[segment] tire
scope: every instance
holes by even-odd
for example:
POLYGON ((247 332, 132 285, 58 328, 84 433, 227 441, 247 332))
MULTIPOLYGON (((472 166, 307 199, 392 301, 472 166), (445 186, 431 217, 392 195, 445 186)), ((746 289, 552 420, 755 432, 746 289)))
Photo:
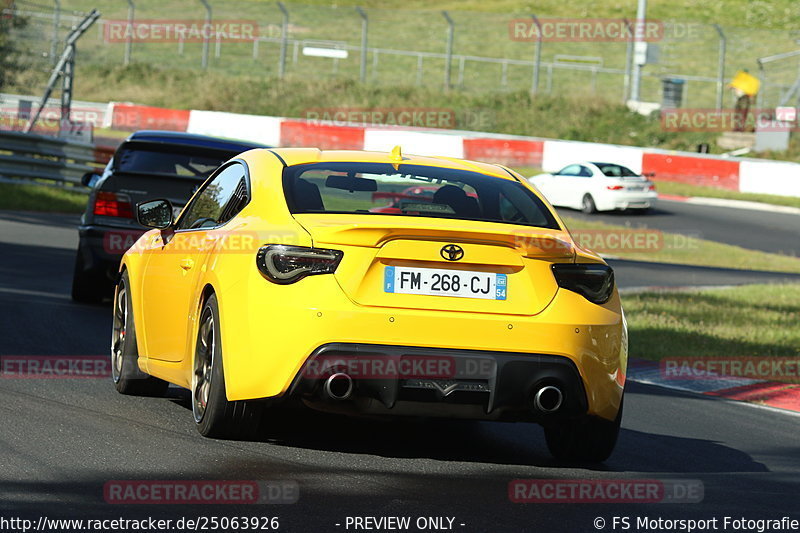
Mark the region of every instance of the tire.
POLYGON ((71 296, 73 301, 81 303, 100 303, 106 295, 106 283, 96 275, 92 275, 91 271, 85 269, 81 251, 79 249, 76 256, 74 268, 71 292, 71 296))
POLYGON ((165 394, 169 385, 166 381, 148 375, 138 369, 138 348, 132 306, 129 292, 130 282, 127 271, 123 273, 114 295, 111 354, 111 374, 116 389, 119 393, 127 395, 154 396, 159 397, 165 394))
POLYGON ((605 461, 612 454, 617 441, 621 423, 623 408, 622 401, 614 422, 594 417, 584 417, 580 419, 563 421, 545 426, 545 435, 548 448, 552 455, 559 460, 597 463, 605 461))
POLYGON ((213 438, 232 439, 245 439, 254 437, 258 432, 264 404, 253 401, 228 401, 226 394, 223 359, 224 360, 220 334, 219 310, 216 296, 212 294, 205 302, 200 317, 193 364, 192 387, 192 409, 197 429, 204 436, 213 438))
POLYGON ((593 214, 597 212, 597 208, 592 196, 589 194, 585 194, 582 200, 582 207, 581 209, 583 213, 589 214, 593 214))

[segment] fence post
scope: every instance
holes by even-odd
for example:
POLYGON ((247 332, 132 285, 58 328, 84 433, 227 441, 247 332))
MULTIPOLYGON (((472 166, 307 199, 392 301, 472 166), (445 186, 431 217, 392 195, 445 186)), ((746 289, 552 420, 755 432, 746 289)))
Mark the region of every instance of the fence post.
POLYGON ((203 34, 203 44, 201 65, 203 69, 208 69, 209 42, 209 34, 212 17, 212 8, 207 0, 200 0, 206 10, 205 26, 203 34))
POLYGON ((534 62, 533 79, 532 78, 531 94, 535 95, 538 91, 539 83, 541 58, 542 40, 542 27, 536 15, 530 15, 537 28, 537 42, 534 62))
POLYGON ((720 25, 718 24, 711 24, 716 30, 720 37, 719 46, 718 71, 716 93, 716 106, 717 110, 723 109, 722 108, 725 72, 725 63, 726 55, 727 39, 720 25))
POLYGON ((622 100, 624 105, 627 102, 630 88, 632 63, 633 41, 633 29, 630 21, 626 18, 622 19, 627 26, 629 34, 626 46, 626 50, 625 71, 623 83, 623 96, 622 100))
POLYGON ((132 43, 134 28, 135 6, 132 0, 127 0, 128 7, 127 22, 127 35, 124 53, 124 65, 129 65, 132 53, 132 43))
MULTIPOLYGON (((645 43, 644 38, 644 27, 646 19, 647 0, 637 0, 637 13, 634 28, 634 51, 637 52, 642 45, 639 43, 645 43)), ((630 99, 635 102, 640 102, 640 95, 642 72, 642 66, 638 61, 634 60, 632 72, 632 81, 630 99)))
POLYGON ((55 6, 53 17, 53 32, 51 46, 50 55, 54 66, 58 61, 57 52, 59 37, 58 39, 60 20, 61 4, 60 0, 54 0, 55 6))
POLYGON ((366 80, 367 64, 368 27, 368 18, 366 12, 360 7, 356 5, 356 9, 362 20, 361 39, 360 62, 360 80, 363 84, 366 80))
POLYGON ((289 15, 288 11, 283 2, 276 2, 283 15, 281 34, 281 41, 278 74, 281 79, 284 77, 286 69, 286 56, 288 36, 289 15))
POLYGON ((447 37, 446 58, 444 78, 444 86, 445 90, 449 90, 451 87, 451 66, 453 50, 454 30, 454 22, 447 11, 442 11, 442 14, 446 20, 448 25, 447 37))

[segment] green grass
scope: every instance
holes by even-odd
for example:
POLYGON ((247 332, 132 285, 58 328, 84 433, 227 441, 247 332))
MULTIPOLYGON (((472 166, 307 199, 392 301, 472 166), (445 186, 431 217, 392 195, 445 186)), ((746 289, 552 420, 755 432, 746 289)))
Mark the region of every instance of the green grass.
MULTIPOLYGON (((439 87, 361 84, 353 79, 335 78, 313 80, 292 76, 282 81, 255 75, 229 76, 212 71, 199 78, 197 71, 165 68, 137 62, 128 67, 116 65, 84 65, 76 85, 77 98, 90 101, 126 101, 177 109, 199 109, 251 114, 307 118, 309 110, 363 109, 368 110, 422 108, 452 111, 457 129, 637 146, 648 146, 671 150, 694 151, 699 143, 708 143, 714 152, 720 152, 715 143, 718 134, 711 132, 664 132, 658 118, 648 118, 632 113, 618 102, 567 95, 533 97, 527 90, 490 93, 462 91, 442 92, 439 87), (198 88, 199 79, 213 91, 198 88)), ((793 143, 790 151, 769 156, 800 160, 800 143, 793 143)), ((22 94, 38 92, 34 87, 19 83, 5 90, 22 94)))
POLYGON ((667 357, 735 357, 744 356, 767 357, 800 357, 800 328, 796 327, 800 319, 800 285, 753 285, 735 288, 682 292, 653 292, 622 295, 630 332, 630 352, 632 357, 657 360, 667 357))
MULTIPOLYGON (((232 77, 210 71, 201 80, 214 90, 198 90, 198 77, 195 71, 160 68, 145 64, 133 64, 128 67, 116 66, 85 66, 76 88, 81 99, 93 101, 129 101, 176 109, 200 109, 253 114, 305 118, 310 109, 383 109, 424 108, 454 111, 456 128, 502 133, 641 146, 655 146, 677 150, 693 150, 701 141, 713 144, 716 134, 703 132, 664 132, 658 119, 649 119, 630 112, 619 103, 569 96, 531 96, 527 90, 492 93, 457 91, 445 93, 438 87, 363 85, 352 79, 328 79, 311 81, 291 76, 281 82, 261 76, 232 77)), ((16 91, 23 92, 26 88, 17 86, 16 91)))
MULTIPOLYGON (((634 260, 742 269, 800 273, 800 258, 746 249, 736 246, 701 239, 688 235, 659 232, 661 236, 655 240, 657 246, 649 247, 642 246, 599 250, 594 251, 617 257, 634 260)), ((624 235, 635 228, 590 221, 568 217, 562 217, 575 238, 580 242, 582 233, 589 235, 590 242, 612 242, 606 236, 624 235)), ((642 230, 644 234, 654 230, 642 230)))
MULTIPOLYGON (((305 0, 301 2, 285 2, 290 10, 306 5, 347 8, 361 6, 367 9, 395 9, 406 12, 413 10, 429 10, 476 11, 486 13, 535 13, 540 16, 579 17, 636 17, 636 2, 596 2, 592 0, 572 0, 566 4, 560 0, 495 0, 488 2, 481 0, 305 0)), ((704 3, 701 10, 693 0, 649 0, 648 5, 648 17, 662 20, 677 19, 720 24, 730 26, 746 26, 754 28, 795 29, 793 21, 800 17, 800 9, 794 0, 773 0, 769 2, 754 2, 746 0, 712 0, 704 3)), ((212 2, 214 9, 237 11, 245 18, 258 15, 267 16, 277 11, 275 6, 261 0, 239 0, 235 2, 212 2)), ((104 13, 114 17, 125 18, 126 4, 111 0, 61 0, 65 10, 88 10, 96 7, 104 13)), ((197 11, 196 6, 189 1, 171 0, 157 2, 153 0, 138 0, 137 11, 160 7, 167 13, 183 8, 197 11)))
POLYGON ((0 184, 0 210, 12 210, 69 213, 82 213, 86 206, 87 194, 50 187, 30 185, 0 184))
MULTIPOLYGON (((204 109, 302 118, 308 108, 443 108, 455 111, 461 129, 694 151, 699 143, 708 143, 715 154, 724 151, 715 146, 716 132, 664 132, 659 121, 630 113, 622 105, 623 76, 563 70, 542 70, 539 95, 530 96, 531 66, 509 64, 503 77, 500 64, 467 60, 462 82, 458 82, 460 62, 453 63, 454 91, 442 92, 444 60, 425 57, 421 79, 416 79, 417 57, 380 53, 377 70, 373 70, 373 55, 368 56, 368 84, 356 83, 360 67, 357 50, 335 67, 329 59, 305 57, 289 45, 286 80, 277 80, 278 43, 263 42, 255 59, 251 43, 222 43, 219 59, 212 48, 208 73, 200 70, 201 43, 186 43, 180 54, 176 43, 134 43, 132 66, 122 67, 124 44, 104 42, 99 27, 86 33, 79 44, 75 98, 92 101, 128 101, 181 109, 204 109)), ((609 18, 635 18, 635 2, 545 1, 411 0, 407 2, 381 0, 307 1, 303 3, 286 2, 290 13, 289 38, 301 40, 330 40, 359 46, 361 21, 353 6, 362 5, 370 15, 369 47, 441 53, 445 50, 446 25, 439 10, 448 9, 456 23, 454 54, 530 61, 535 47, 529 42, 514 41, 509 35, 509 20, 535 12, 540 17, 609 18)), ((646 66, 641 98, 652 102, 661 100, 661 77, 677 74, 715 77, 719 42, 711 23, 723 24, 728 37, 727 72, 729 76, 742 67, 755 71, 757 57, 795 49, 792 32, 800 14, 800 4, 792 1, 750 2, 743 0, 711 0, 699 11, 690 0, 650 0, 648 16, 660 20, 690 21, 704 24, 692 38, 671 38, 661 42, 661 63, 646 66)), ((6 90, 23 94, 40 94, 49 64, 41 55, 48 50, 50 26, 36 21, 18 41, 28 47, 31 64, 6 90)), ((212 1, 214 18, 256 20, 263 36, 278 37, 281 15, 275 3, 258 0, 212 1)), ((605 68, 624 68, 626 43, 546 42, 542 48, 542 61, 551 62, 563 55, 601 57, 605 68)), ((197 0, 136 0, 136 16, 140 19, 201 19, 204 13, 197 0)), ((105 19, 125 19, 128 5, 117 0, 62 0, 63 13, 99 8, 105 19)), ((715 83, 691 81, 687 86, 685 107, 711 107, 715 102, 715 83)), ((777 67, 767 73, 772 84, 792 84, 797 70, 777 67)), ((765 157, 800 161, 800 141, 794 140, 788 152, 759 154, 765 157)), ((777 98, 775 87, 764 90, 767 103, 777 98)), ((732 105, 731 94, 725 93, 724 105, 732 105)))
POLYGON ((750 193, 743 193, 736 191, 672 182, 662 181, 658 181, 657 185, 659 193, 687 196, 706 197, 750 201, 785 206, 796 207, 800 208, 800 198, 795 197, 750 193))

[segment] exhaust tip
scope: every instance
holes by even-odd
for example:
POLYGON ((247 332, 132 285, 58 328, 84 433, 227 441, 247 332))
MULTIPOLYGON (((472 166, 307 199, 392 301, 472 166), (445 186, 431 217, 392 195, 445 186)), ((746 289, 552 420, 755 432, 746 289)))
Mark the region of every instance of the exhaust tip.
POLYGON ((353 383, 352 379, 348 374, 342 373, 335 373, 326 379, 323 388, 325 395, 329 398, 335 400, 345 400, 349 398, 353 391, 353 383))
POLYGON ((563 392, 556 386, 549 385, 539 388, 534 396, 534 405, 537 410, 548 413, 555 412, 561 407, 563 400, 563 392))

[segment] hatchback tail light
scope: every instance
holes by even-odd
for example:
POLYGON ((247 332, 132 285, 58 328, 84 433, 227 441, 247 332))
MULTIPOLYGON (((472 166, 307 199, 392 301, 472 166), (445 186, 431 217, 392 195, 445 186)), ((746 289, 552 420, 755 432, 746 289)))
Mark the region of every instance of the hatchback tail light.
POLYGON ((552 271, 559 287, 578 293, 591 302, 597 304, 602 304, 608 301, 613 293, 614 285, 614 273, 610 266, 599 264, 568 264, 552 264, 552 271))
POLYGON ((100 191, 96 193, 93 211, 93 215, 108 216, 126 218, 133 218, 133 211, 129 195, 117 193, 100 191))

